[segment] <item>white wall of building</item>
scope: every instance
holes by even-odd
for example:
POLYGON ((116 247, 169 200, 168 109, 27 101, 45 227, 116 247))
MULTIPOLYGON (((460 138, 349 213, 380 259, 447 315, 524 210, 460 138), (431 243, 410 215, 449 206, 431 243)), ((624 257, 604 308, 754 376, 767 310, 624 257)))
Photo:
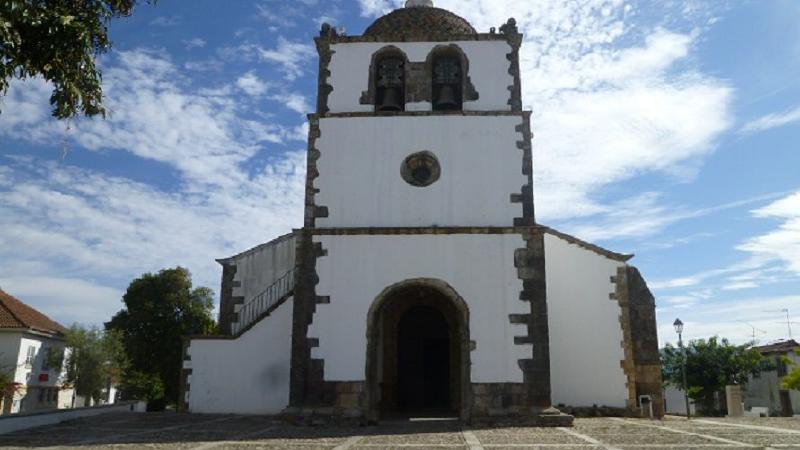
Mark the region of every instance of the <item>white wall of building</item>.
POLYGON ((237 339, 199 339, 191 341, 188 351, 191 358, 190 366, 193 370, 189 378, 188 404, 191 412, 200 413, 276 414, 288 405, 293 299, 290 298, 269 316, 261 321, 237 339))
POLYGON ((528 179, 522 173, 522 151, 516 146, 522 135, 514 130, 522 121, 521 116, 461 116, 405 117, 324 118, 320 120, 321 137, 315 143, 321 154, 317 164, 320 175, 313 184, 321 191, 315 196, 315 204, 329 207, 329 217, 317 219, 317 227, 459 226, 513 226, 513 218, 522 216, 522 204, 510 202, 510 194, 519 192, 528 179), (401 164, 408 155, 424 150, 432 152, 441 164, 441 178, 427 187, 413 186, 401 178, 401 164))
POLYGON ((325 359, 325 379, 333 381, 353 381, 365 379, 367 313, 375 298, 388 286, 409 279, 424 277, 442 280, 454 288, 467 304, 470 312, 470 339, 475 341, 477 346, 471 354, 472 369, 471 378, 473 382, 522 382, 522 373, 517 360, 531 357, 531 345, 514 345, 514 336, 526 335, 525 325, 510 325, 508 315, 529 313, 529 304, 518 299, 522 285, 514 266, 514 250, 525 246, 521 235, 375 235, 315 236, 315 242, 321 242, 328 255, 318 258, 316 267, 320 280, 317 286, 317 295, 330 295, 330 304, 317 306, 313 322, 309 328, 308 337, 319 337, 319 347, 312 349, 312 357, 325 359))
POLYGON ((42 354, 40 350, 43 344, 42 340, 30 337, 29 335, 23 335, 20 340, 20 349, 17 358, 17 369, 15 377, 15 382, 27 385, 32 384, 38 384, 35 378, 34 368, 38 370, 41 364, 42 354), (34 349, 35 360, 30 364, 26 364, 28 352, 31 347, 34 349))
POLYGON ((16 368, 18 365, 18 357, 22 333, 18 331, 0 331, 0 369, 9 372, 16 372, 16 368))
POLYGON ((293 235, 287 235, 263 245, 256 247, 233 258, 237 269, 233 280, 239 282, 241 286, 233 288, 233 296, 243 296, 246 303, 259 294, 295 266, 295 241, 293 235))
MULTIPOLYGON (((685 416, 686 414, 686 402, 684 392, 676 387, 672 386, 667 386, 664 390, 664 394, 665 410, 667 414, 685 416)), ((692 416, 696 415, 696 407, 693 401, 690 398, 689 403, 690 413, 692 416)))
POLYGON ((623 336, 620 323, 621 309, 617 301, 609 299, 609 294, 615 291, 615 286, 610 280, 624 264, 568 242, 551 234, 545 234, 546 275, 550 339, 552 394, 554 404, 563 404, 575 406, 589 406, 594 404, 624 408, 627 397, 626 377, 620 365, 625 356, 622 347, 623 336))
POLYGON ((64 340, 57 339, 31 332, 23 331, 0 331, 0 369, 13 373, 14 381, 23 387, 13 396, 10 412, 14 413, 62 407, 62 403, 58 400, 60 387, 64 380, 65 370, 58 371, 56 367, 45 368, 49 347, 64 351, 64 340), (29 348, 33 349, 33 360, 28 364, 28 355, 29 348), (40 380, 40 375, 47 374, 47 380, 40 380), (47 390, 40 395, 41 388, 47 390))
MULTIPOLYGON (((748 410, 753 407, 768 407, 771 415, 780 415, 782 411, 780 396, 780 390, 782 390, 782 385, 783 377, 778 377, 778 370, 764 371, 757 377, 750 377, 743 393, 745 408, 748 410)), ((781 355, 775 354, 764 355, 777 365, 779 356, 787 358, 795 364, 787 366, 789 371, 796 367, 800 367, 800 357, 793 352, 788 352, 781 355)), ((791 389, 790 397, 794 414, 800 414, 800 392, 791 389)))
MULTIPOLYGON (((329 67, 331 74, 327 83, 334 87, 328 98, 328 106, 331 113, 344 112, 369 112, 374 110, 374 105, 360 105, 361 93, 368 90, 370 64, 374 53, 387 46, 394 46, 405 52, 410 62, 424 62, 433 48, 439 45, 449 45, 450 43, 436 42, 415 42, 375 43, 341 43, 330 46, 333 53, 329 67)), ((491 41, 465 41, 452 43, 460 47, 469 61, 469 76, 479 96, 477 100, 464 102, 464 110, 481 111, 506 111, 511 109, 509 105, 510 91, 506 88, 514 83, 508 71, 510 64, 506 56, 512 49, 505 40, 491 41)), ((432 110, 429 102, 408 107, 409 110, 432 110)))

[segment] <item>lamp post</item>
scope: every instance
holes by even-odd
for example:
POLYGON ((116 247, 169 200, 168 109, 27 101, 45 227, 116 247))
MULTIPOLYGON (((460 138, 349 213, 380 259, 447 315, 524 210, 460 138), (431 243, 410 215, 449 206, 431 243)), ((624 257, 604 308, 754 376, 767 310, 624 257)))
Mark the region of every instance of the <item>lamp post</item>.
POLYGON ((687 419, 691 418, 689 401, 688 394, 688 386, 686 368, 687 352, 682 342, 683 321, 682 323, 678 317, 673 324, 674 327, 679 339, 679 346, 683 351, 682 372, 684 391, 684 395, 687 419))

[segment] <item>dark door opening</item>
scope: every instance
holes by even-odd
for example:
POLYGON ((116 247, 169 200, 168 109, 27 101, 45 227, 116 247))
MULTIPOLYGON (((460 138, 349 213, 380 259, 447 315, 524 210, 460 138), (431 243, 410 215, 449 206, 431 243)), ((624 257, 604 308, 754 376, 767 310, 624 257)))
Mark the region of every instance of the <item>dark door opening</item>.
POLYGON ((793 411, 791 399, 790 395, 790 391, 786 390, 780 390, 779 392, 781 411, 781 415, 784 417, 793 417, 793 411))
POLYGON ((403 412, 441 411, 450 409, 450 366, 451 362, 450 351, 451 346, 449 328, 444 316, 438 309, 420 305, 408 309, 399 320, 397 331, 397 367, 398 409, 403 412))

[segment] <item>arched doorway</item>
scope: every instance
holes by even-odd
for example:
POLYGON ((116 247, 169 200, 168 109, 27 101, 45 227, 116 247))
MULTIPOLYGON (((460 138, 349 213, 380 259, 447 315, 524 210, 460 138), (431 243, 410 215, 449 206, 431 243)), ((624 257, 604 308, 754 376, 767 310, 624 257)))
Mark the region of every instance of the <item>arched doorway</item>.
POLYGON ((377 420, 382 416, 393 414, 412 415, 455 415, 468 421, 470 400, 469 347, 469 314, 466 304, 450 286, 440 280, 430 279, 412 279, 387 287, 374 301, 368 314, 366 379, 367 415, 370 420, 377 420))

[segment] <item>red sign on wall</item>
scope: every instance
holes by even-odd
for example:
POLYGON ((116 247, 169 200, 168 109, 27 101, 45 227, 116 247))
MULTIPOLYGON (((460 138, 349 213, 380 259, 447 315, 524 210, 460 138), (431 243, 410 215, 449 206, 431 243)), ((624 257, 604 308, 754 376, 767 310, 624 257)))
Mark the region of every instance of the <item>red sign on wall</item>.
POLYGON ((45 382, 49 381, 49 374, 45 373, 41 373, 38 378, 38 381, 41 382, 45 382))

